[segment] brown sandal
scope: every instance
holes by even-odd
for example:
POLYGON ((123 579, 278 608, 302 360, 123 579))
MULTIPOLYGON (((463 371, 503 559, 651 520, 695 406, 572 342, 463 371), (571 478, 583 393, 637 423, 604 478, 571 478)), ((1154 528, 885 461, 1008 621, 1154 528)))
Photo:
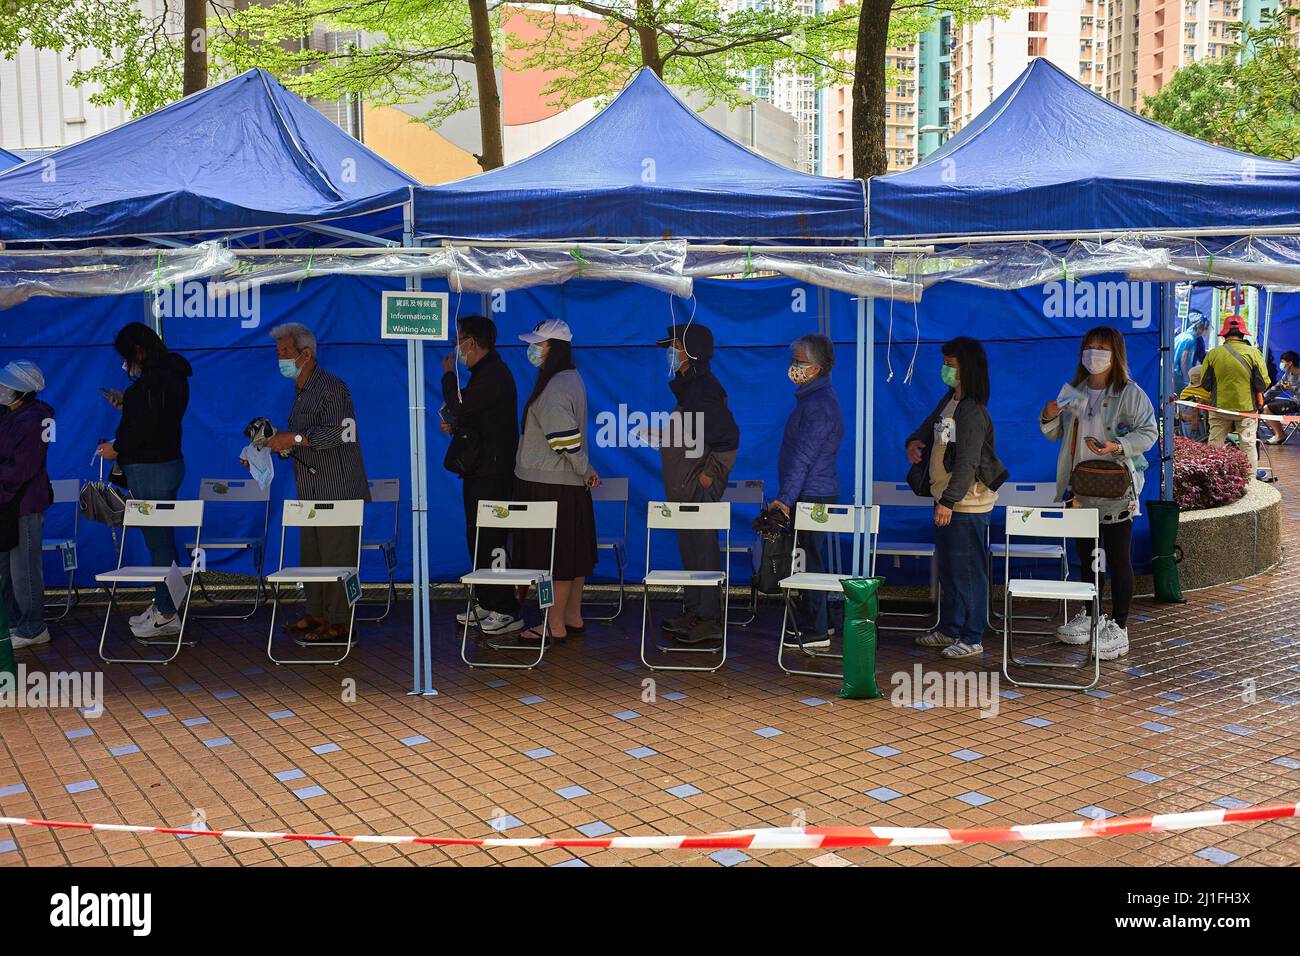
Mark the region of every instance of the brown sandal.
POLYGON ((319 629, 327 624, 325 620, 309 615, 305 615, 297 621, 292 623, 286 621, 283 625, 283 629, 290 634, 301 635, 306 635, 319 629))
POLYGON ((330 625, 326 623, 321 626, 302 636, 301 640, 311 643, 346 643, 348 638, 348 629, 341 625, 330 625))

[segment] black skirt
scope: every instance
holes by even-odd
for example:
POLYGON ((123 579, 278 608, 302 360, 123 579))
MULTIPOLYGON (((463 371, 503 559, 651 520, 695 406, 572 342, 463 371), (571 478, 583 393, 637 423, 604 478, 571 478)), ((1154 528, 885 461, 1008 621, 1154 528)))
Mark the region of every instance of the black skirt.
MULTIPOLYGON (((593 504, 590 490, 585 486, 538 483, 516 478, 515 498, 521 501, 554 501, 558 504, 554 551, 553 578, 558 581, 567 581, 591 575, 597 560, 597 538, 593 504)), ((512 552, 515 564, 520 567, 538 569, 551 567, 551 534, 545 530, 516 532, 512 552)))

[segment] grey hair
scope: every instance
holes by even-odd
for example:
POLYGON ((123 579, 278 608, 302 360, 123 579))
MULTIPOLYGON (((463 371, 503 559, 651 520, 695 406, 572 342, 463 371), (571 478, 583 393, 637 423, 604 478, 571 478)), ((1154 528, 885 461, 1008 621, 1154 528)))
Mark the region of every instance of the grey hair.
POLYGON ((271 329, 269 334, 272 339, 278 342, 283 339, 291 339, 299 352, 310 348, 314 357, 318 356, 317 341, 313 332, 305 325, 295 322, 290 322, 279 325, 271 329))
POLYGON ((792 354, 802 348, 808 357, 810 363, 820 368, 823 374, 829 374, 834 364, 834 348, 831 339, 826 336, 818 334, 807 334, 793 341, 790 346, 792 354))

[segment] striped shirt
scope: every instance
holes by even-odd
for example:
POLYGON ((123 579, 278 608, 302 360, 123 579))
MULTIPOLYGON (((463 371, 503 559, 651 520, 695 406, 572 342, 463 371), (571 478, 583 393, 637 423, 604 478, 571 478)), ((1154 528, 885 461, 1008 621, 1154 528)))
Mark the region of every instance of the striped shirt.
POLYGON ((303 434, 307 444, 293 448, 292 454, 298 498, 321 500, 370 500, 367 478, 362 457, 353 403, 348 387, 342 380, 317 367, 298 391, 288 421, 288 431, 303 434))

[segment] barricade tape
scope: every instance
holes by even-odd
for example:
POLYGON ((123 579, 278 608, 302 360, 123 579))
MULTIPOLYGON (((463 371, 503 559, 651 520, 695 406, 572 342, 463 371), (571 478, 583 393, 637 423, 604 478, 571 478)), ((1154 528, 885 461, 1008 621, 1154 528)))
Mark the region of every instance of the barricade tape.
POLYGON ((1288 423, 1300 422, 1300 414, 1292 415, 1277 415, 1269 413, 1224 410, 1211 405, 1178 399, 1180 400, 1173 400, 1173 404, 1213 412, 1218 412, 1224 415, 1240 418, 1250 418, 1262 421, 1274 421, 1288 423))
POLYGON ((406 844, 448 846, 546 848, 681 849, 827 849, 870 846, 926 846, 1083 838, 1133 833, 1156 833, 1300 816, 1300 804, 1277 805, 1200 811, 1129 818, 1094 819, 979 829, 920 828, 855 826, 774 828, 733 831, 693 836, 621 836, 594 838, 483 838, 310 834, 253 831, 174 828, 0 817, 0 826, 27 826, 107 832, 154 833, 182 836, 208 836, 230 839, 280 840, 359 844, 406 844))

